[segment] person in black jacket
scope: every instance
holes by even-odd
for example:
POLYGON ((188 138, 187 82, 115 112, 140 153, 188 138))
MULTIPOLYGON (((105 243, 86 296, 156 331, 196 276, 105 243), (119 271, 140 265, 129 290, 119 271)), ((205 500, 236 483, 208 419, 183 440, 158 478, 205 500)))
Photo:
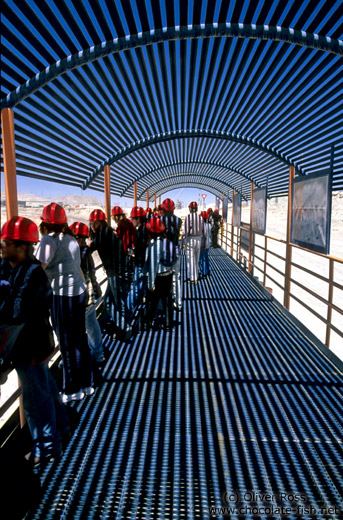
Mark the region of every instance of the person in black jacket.
POLYGON ((118 328, 116 338, 120 340, 128 340, 132 334, 132 328, 130 322, 130 314, 127 307, 127 299, 128 285, 126 265, 126 257, 122 242, 121 240, 111 227, 107 224, 105 215, 102 210, 97 209, 92 211, 89 217, 90 227, 90 236, 92 240, 90 247, 91 251, 97 250, 102 262, 108 278, 108 285, 104 299, 106 308, 113 321, 118 328))
POLYGON ((33 447, 29 460, 35 465, 52 460, 62 454, 62 437, 70 435, 68 418, 56 385, 51 375, 48 365, 48 360, 54 350, 54 341, 49 318, 49 311, 52 301, 52 290, 46 274, 40 264, 33 256, 33 244, 38 241, 38 229, 35 223, 23 217, 13 217, 3 225, 1 236, 1 290, 0 313, 2 324, 17 325, 25 324, 16 346, 16 352, 13 361, 21 384, 24 409, 33 442, 33 447))
MULTIPOLYGON (((182 219, 174 215, 175 205, 174 201, 167 197, 162 203, 163 213, 161 220, 165 226, 165 232, 168 239, 177 247, 179 246, 179 241, 182 224, 182 219)), ((173 276, 172 291, 174 303, 174 309, 178 311, 182 311, 181 286, 180 259, 179 257, 173 268, 173 276)))
POLYGON ((143 270, 145 263, 145 257, 148 239, 148 233, 145 225, 146 221, 146 212, 142 207, 136 206, 131 209, 131 217, 132 223, 136 230, 134 248, 134 274, 130 290, 128 294, 127 304, 130 311, 133 314, 135 310, 140 303, 146 290, 146 277, 143 272, 143 270))

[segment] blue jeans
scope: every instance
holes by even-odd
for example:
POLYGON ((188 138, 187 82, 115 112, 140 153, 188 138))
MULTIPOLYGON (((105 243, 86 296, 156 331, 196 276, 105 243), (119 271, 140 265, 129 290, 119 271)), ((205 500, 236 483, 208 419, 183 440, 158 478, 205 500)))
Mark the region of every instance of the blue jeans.
POLYGON ((199 271, 201 275, 206 276, 207 276, 210 271, 209 253, 209 249, 207 248, 205 249, 201 249, 200 253, 199 266, 199 271))
POLYGON ((116 276, 108 275, 108 285, 105 296, 105 304, 107 311, 110 315, 114 323, 118 326, 120 330, 127 330, 129 327, 129 319, 130 317, 127 305, 127 281, 116 276))
POLYGON ((70 432, 69 422, 65 408, 61 401, 57 386, 49 370, 47 361, 36 365, 18 366, 16 368, 22 389, 23 405, 34 446, 32 452, 34 457, 46 457, 59 455, 62 449, 61 442, 61 436, 70 432))
POLYGON ((146 291, 146 277, 143 273, 143 267, 137 266, 135 268, 134 275, 129 293, 127 299, 127 306, 130 312, 133 314, 138 305, 141 303, 143 296, 146 291))
POLYGON ((93 361, 98 362, 102 362, 104 359, 102 340, 102 334, 101 329, 96 316, 96 307, 98 303, 97 301, 96 303, 86 308, 86 313, 85 317, 86 321, 86 330, 88 338, 88 343, 90 348, 93 361))

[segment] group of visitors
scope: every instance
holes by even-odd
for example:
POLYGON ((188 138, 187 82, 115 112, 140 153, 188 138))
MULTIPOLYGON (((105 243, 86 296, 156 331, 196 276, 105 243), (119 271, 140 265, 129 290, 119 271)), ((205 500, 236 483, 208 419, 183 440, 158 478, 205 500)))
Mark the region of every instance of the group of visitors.
POLYGON ((33 221, 23 217, 12 217, 3 227, 1 235, 1 324, 24 325, 24 333, 18 337, 14 362, 21 383, 24 408, 33 441, 33 449, 29 457, 34 465, 53 459, 61 454, 62 439, 70 435, 69 421, 62 403, 80 400, 93 394, 94 386, 104 362, 101 330, 96 317, 96 309, 102 298, 100 286, 97 281, 92 253, 98 250, 108 282, 104 300, 105 306, 117 329, 116 339, 128 340, 133 332, 133 323, 139 307, 143 310, 143 322, 145 331, 152 326, 160 307, 165 330, 171 330, 173 322, 173 311, 182 309, 179 247, 185 249, 187 265, 187 281, 194 284, 198 283, 198 275, 205 277, 210 273, 208 252, 213 236, 213 211, 198 213, 197 202, 190 202, 180 243, 182 220, 174 214, 175 204, 168 198, 154 211, 137 206, 131 209, 130 220, 119 206, 112 207, 113 228, 108 224, 102 209, 94 209, 89 216, 89 227, 81 222, 75 222, 68 226, 65 209, 55 202, 43 208, 39 229, 33 221), (60 395, 48 367, 48 361, 54 349, 54 340, 49 317, 57 337, 62 358, 63 376, 62 391, 60 395))

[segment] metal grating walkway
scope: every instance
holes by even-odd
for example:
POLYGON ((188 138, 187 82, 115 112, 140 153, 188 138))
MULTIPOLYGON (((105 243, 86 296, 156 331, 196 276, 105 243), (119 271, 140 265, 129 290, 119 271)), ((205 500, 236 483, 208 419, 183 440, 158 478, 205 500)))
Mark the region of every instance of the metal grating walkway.
POLYGON ((105 337, 110 353, 105 374, 107 380, 92 397, 74 406, 80 411, 80 423, 60 463, 49 466, 43 475, 43 497, 37 510, 29 515, 29 519, 191 519, 224 518, 225 509, 210 508, 234 507, 229 518, 330 518, 327 512, 336 507, 332 518, 339 518, 338 507, 343 508, 342 491, 343 377, 337 368, 278 308, 224 252, 218 249, 210 251, 212 276, 195 286, 183 285, 184 308, 178 323, 171 333, 160 330, 138 333, 131 343, 113 343, 105 337), (269 494, 265 502, 251 492, 269 494))

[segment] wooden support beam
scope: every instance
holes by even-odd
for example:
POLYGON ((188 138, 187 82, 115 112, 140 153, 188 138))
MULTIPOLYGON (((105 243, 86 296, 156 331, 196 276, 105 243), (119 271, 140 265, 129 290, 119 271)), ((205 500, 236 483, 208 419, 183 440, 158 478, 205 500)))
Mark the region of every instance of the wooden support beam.
POLYGON ((155 192, 154 199, 154 208, 156 208, 156 203, 157 195, 155 192))
POLYGON ((1 112, 2 135, 3 153, 4 176, 5 188, 7 219, 11 218, 18 215, 17 187, 16 168, 15 143, 14 126, 14 116, 12 108, 4 108, 1 112))
POLYGON ((146 204, 147 209, 149 206, 149 193, 150 191, 148 187, 147 192, 146 198, 147 196, 146 204))
POLYGON ((159 197, 159 205, 161 205, 161 194, 159 197))
POLYGON ((137 206, 137 182, 135 182, 134 185, 134 204, 132 205, 137 206))
POLYGON ((104 170, 104 186, 105 208, 105 213, 107 221, 107 222, 110 226, 111 223, 111 205, 110 184, 110 167, 109 165, 105 165, 104 170))
POLYGON ((290 166, 289 173, 289 181, 288 204, 287 224, 286 237, 286 249, 285 272, 284 299, 284 305, 289 311, 290 305, 291 278, 292 247, 290 240, 291 236, 291 227, 292 205, 292 182, 295 176, 295 168, 292 166, 290 166))

